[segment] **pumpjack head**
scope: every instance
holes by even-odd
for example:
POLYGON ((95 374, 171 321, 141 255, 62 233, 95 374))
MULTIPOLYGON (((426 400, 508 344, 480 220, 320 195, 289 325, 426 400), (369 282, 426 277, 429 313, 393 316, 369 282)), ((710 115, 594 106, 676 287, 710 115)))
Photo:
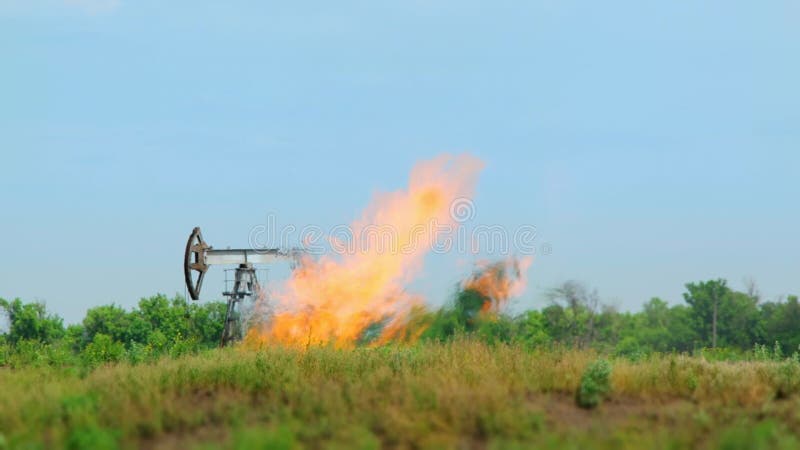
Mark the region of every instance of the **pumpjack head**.
POLYGON ((184 261, 184 272, 187 289, 192 300, 198 300, 204 276, 209 267, 205 261, 205 253, 210 247, 203 239, 202 234, 199 227, 195 227, 190 235, 186 245, 184 261), (196 280, 192 272, 197 272, 196 280))

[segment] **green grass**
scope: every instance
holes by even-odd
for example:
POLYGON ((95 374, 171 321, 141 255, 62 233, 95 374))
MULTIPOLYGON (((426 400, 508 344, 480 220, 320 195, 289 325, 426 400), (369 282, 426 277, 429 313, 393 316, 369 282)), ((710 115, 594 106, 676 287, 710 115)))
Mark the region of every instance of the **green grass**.
POLYGON ((790 430, 800 428, 800 364, 794 361, 710 362, 701 358, 676 355, 659 355, 637 360, 611 359, 610 392, 594 410, 579 409, 574 398, 588 365, 599 358, 596 353, 552 350, 532 351, 505 345, 492 346, 469 340, 457 340, 451 343, 347 350, 314 347, 306 352, 278 347, 257 351, 234 348, 135 365, 123 364, 101 366, 89 371, 76 367, 0 368, 0 448, 344 448, 659 448, 771 449, 800 447, 790 430))

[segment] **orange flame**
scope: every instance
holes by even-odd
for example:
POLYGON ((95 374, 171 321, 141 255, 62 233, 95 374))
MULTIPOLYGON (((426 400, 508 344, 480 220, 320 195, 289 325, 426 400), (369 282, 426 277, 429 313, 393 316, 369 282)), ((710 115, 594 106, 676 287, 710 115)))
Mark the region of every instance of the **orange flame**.
POLYGON ((481 294, 485 299, 481 309, 482 312, 499 312, 509 298, 515 297, 523 292, 527 284, 526 273, 532 261, 532 258, 509 258, 507 259, 490 263, 486 262, 480 264, 479 269, 469 278, 462 283, 462 288, 473 290, 481 294))
MULTIPOLYGON (((269 322, 249 331, 247 341, 258 344, 276 343, 304 347, 323 344, 345 347, 354 345, 369 327, 379 324, 377 341, 402 335, 410 312, 414 306, 423 304, 423 297, 407 293, 404 288, 421 269, 425 255, 454 223, 450 209, 456 199, 470 197, 483 163, 469 155, 443 155, 432 160, 420 163, 412 170, 407 190, 376 195, 360 219, 351 224, 352 240, 345 253, 337 256, 323 256, 319 260, 305 259, 275 296, 278 304, 274 315, 269 322)), ((341 242, 333 242, 333 246, 340 247, 341 242)))

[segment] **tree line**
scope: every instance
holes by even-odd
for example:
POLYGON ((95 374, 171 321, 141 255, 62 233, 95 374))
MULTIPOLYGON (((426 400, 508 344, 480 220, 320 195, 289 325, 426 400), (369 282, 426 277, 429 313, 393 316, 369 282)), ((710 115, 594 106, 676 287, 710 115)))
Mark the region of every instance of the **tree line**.
MULTIPOLYGON (((671 305, 659 298, 652 298, 637 312, 622 312, 602 303, 597 292, 576 281, 567 281, 549 291, 547 306, 515 315, 486 309, 484 305, 493 300, 477 290, 458 288, 451 302, 438 310, 420 309, 413 313, 409 329, 423 341, 445 341, 461 335, 469 335, 489 342, 519 344, 530 348, 559 346, 575 348, 592 348, 605 353, 634 357, 656 352, 695 352, 708 348, 740 356, 753 350, 762 351, 766 348, 774 355, 789 355, 800 350, 800 306, 797 295, 774 301, 763 301, 752 284, 745 293, 732 289, 724 279, 686 283, 682 304, 671 305)), ((81 323, 65 326, 61 318, 47 310, 43 303, 0 299, 0 311, 8 323, 0 336, 0 366, 35 363, 62 364, 81 362, 89 365, 120 360, 135 362, 216 347, 221 335, 226 308, 225 302, 193 303, 178 295, 171 298, 160 294, 141 299, 135 308, 128 310, 113 304, 90 308, 81 323)), ((361 343, 367 346, 376 328, 369 327, 361 343)))
POLYGON ((39 363, 58 364, 85 363, 89 365, 126 359, 134 363, 157 358, 167 354, 175 355, 218 346, 226 311, 226 304, 222 302, 195 303, 177 295, 172 298, 159 294, 154 296, 141 299, 135 308, 128 310, 115 304, 99 306, 89 309, 81 323, 65 326, 62 318, 49 312, 42 302, 26 303, 19 299, 11 301, 0 298, 0 312, 5 313, 7 328, 0 336, 0 366, 39 363))
POLYGON ((683 295, 684 303, 671 306, 659 297, 652 298, 637 312, 622 312, 601 302, 597 292, 576 281, 568 281, 549 291, 549 305, 537 310, 530 310, 514 317, 501 313, 489 318, 479 310, 487 299, 478 292, 466 290, 458 292, 451 307, 441 310, 426 333, 429 338, 442 339, 460 332, 476 333, 486 339, 521 343, 533 346, 560 345, 578 348, 594 348, 604 352, 626 355, 646 354, 652 352, 694 352, 703 349, 716 349, 733 353, 747 351, 767 345, 776 353, 788 355, 800 350, 800 304, 796 295, 773 301, 763 301, 752 283, 745 293, 732 289, 724 279, 687 283, 683 295))

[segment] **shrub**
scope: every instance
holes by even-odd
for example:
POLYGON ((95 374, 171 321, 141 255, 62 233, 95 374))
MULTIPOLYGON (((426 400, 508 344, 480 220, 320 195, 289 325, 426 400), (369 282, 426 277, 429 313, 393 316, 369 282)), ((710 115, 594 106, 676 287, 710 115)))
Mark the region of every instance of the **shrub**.
POLYGON ((1 341, 0 342, 0 368, 8 364, 13 350, 11 346, 1 341))
POLYGON ((179 332, 174 342, 170 348, 169 353, 171 357, 175 358, 179 357, 183 355, 195 353, 199 350, 199 346, 196 339, 194 338, 185 339, 180 332, 179 332))
POLYGON ((155 360, 157 356, 150 345, 140 344, 142 343, 132 342, 127 352, 127 359, 130 364, 134 365, 146 362, 151 362, 155 360))
POLYGON ((783 425, 772 420, 767 421, 755 424, 741 423, 725 429, 720 437, 717 447, 722 450, 757 450, 794 449, 798 448, 798 439, 793 435, 792 431, 783 425))
POLYGON ((484 342, 491 344, 504 343, 510 343, 514 335, 513 322, 505 316, 500 315, 496 316, 487 315, 486 317, 481 317, 476 320, 478 337, 484 342))
POLYGON ((114 340, 109 336, 98 332, 94 337, 92 341, 86 347, 82 353, 83 361, 90 366, 110 362, 116 362, 121 360, 125 354, 125 349, 123 344, 114 340))
POLYGON ((8 324, 8 331, 6 339, 13 344, 23 340, 39 341, 45 343, 53 342, 62 338, 65 332, 62 319, 56 315, 48 313, 43 303, 24 303, 19 299, 10 301, 0 298, 0 313, 6 317, 8 324))
POLYGON ((645 350, 644 350, 635 337, 627 336, 619 341, 615 348, 614 353, 618 356, 627 358, 633 361, 637 361, 643 358, 646 354, 645 350))
POLYGON ((772 351, 765 345, 756 343, 752 352, 752 359, 759 361, 781 361, 785 359, 782 348, 779 342, 775 341, 772 351))
POLYGON ((67 442, 67 448, 71 450, 91 449, 104 450, 114 450, 119 448, 118 440, 114 433, 94 425, 79 427, 71 430, 67 442))
POLYGON ((280 427, 276 429, 253 428, 239 431, 234 435, 233 448, 245 450, 255 448, 260 448, 280 450, 283 449, 289 450, 297 447, 296 437, 292 431, 287 427, 280 427))
POLYGON ((595 361, 589 365, 583 374, 576 395, 576 402, 580 407, 590 409, 598 406, 603 399, 610 393, 610 378, 612 369, 609 362, 601 359, 595 361))
POLYGON ((167 349, 169 344, 168 339, 164 333, 160 330, 157 330, 149 334, 147 341, 148 346, 154 350, 157 353, 161 354, 167 349))
POLYGON ((546 329, 547 325, 544 315, 540 312, 536 311, 529 311, 516 319, 517 327, 515 339, 521 344, 530 349, 544 346, 550 344, 552 340, 546 329))
POLYGON ((38 366, 46 365, 47 361, 46 352, 46 345, 37 340, 23 339, 16 342, 13 348, 13 353, 8 354, 11 367, 38 366))
POLYGON ((783 362, 772 367, 772 383, 775 388, 775 396, 779 399, 785 398, 800 390, 800 363, 792 359, 788 359, 783 362))

